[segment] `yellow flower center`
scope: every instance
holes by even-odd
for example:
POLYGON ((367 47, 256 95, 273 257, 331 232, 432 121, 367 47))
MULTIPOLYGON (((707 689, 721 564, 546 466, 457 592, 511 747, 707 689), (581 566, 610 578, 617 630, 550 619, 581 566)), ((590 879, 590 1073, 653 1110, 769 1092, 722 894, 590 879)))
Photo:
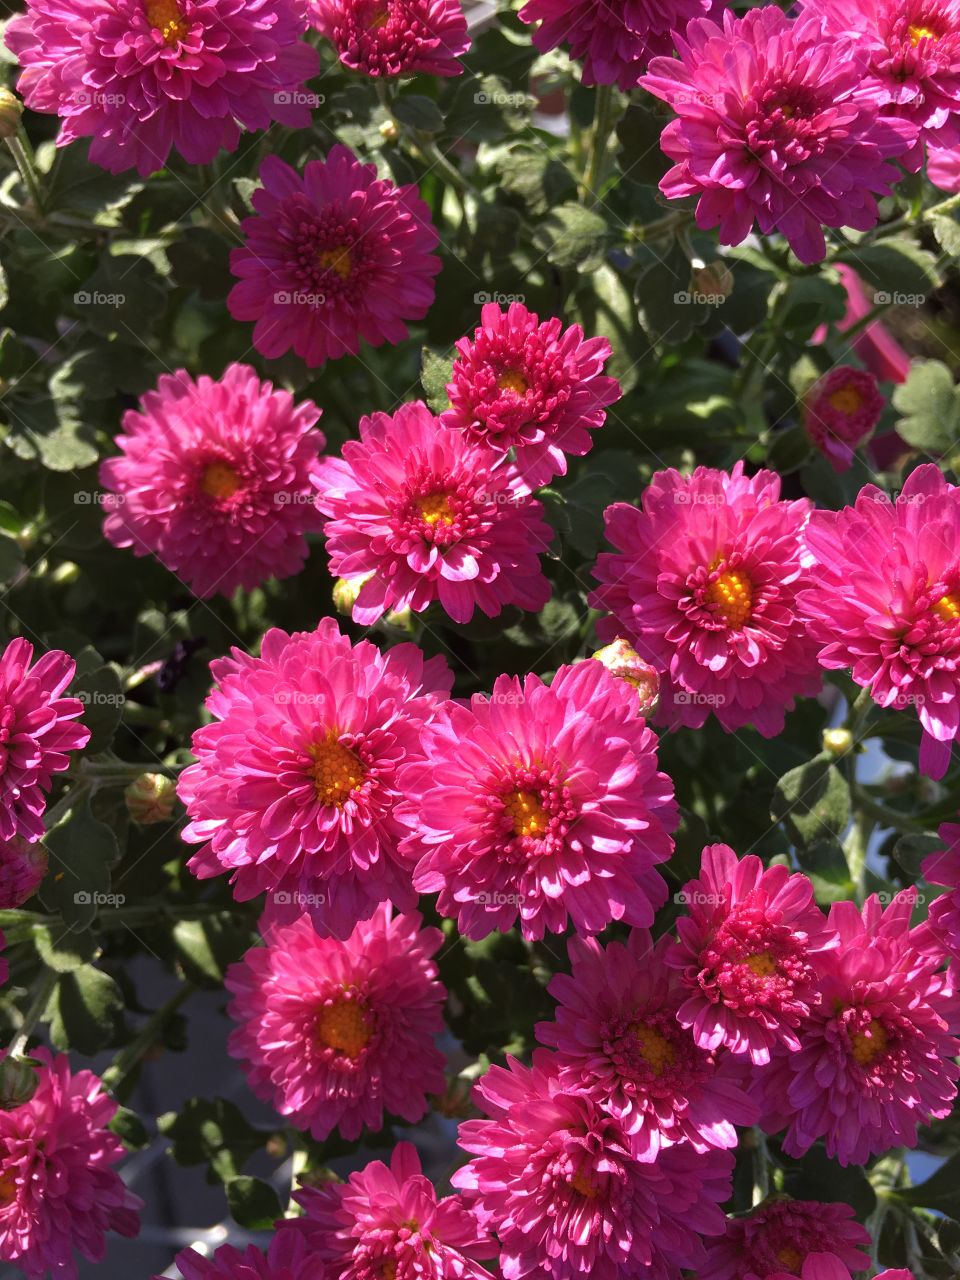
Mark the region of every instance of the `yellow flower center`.
MULTIPOLYGON (((369 30, 379 30, 386 26, 389 21, 390 15, 389 10, 386 4, 377 4, 372 11, 369 22, 369 30)), ((393 1263, 394 1274, 396 1273, 396 1264, 393 1263)), ((393 1277, 389 1277, 388 1280, 393 1280, 393 1277)))
POLYGON ((313 745, 309 750, 313 762, 311 770, 317 796, 324 805, 342 806, 351 793, 363 783, 365 771, 358 757, 349 749, 339 742, 335 732, 331 731, 324 741, 313 745))
POLYGON ((396 1280, 397 1272, 397 1261, 392 1259, 384 1263, 381 1270, 381 1274, 382 1280, 396 1280))
POLYGON ((240 489, 242 482, 236 471, 230 466, 224 463, 215 462, 205 468, 200 482, 200 486, 203 493, 210 497, 218 500, 229 499, 240 489))
POLYGON ((533 793, 517 790, 504 799, 504 810, 513 823, 513 829, 516 836, 533 837, 542 836, 546 831, 549 824, 549 816, 533 793))
POLYGON ((183 20, 183 13, 177 0, 145 0, 145 14, 152 28, 159 31, 165 43, 169 45, 176 44, 185 37, 188 31, 188 26, 183 20))
POLYGON ((511 391, 520 396, 524 395, 529 389, 529 384, 521 373, 517 370, 506 370, 499 378, 497 384, 499 389, 511 391))
POLYGON ((960 619, 960 596, 949 594, 941 597, 934 605, 934 611, 941 620, 948 623, 952 623, 960 619))
POLYGON ((632 1028, 641 1056, 651 1068, 655 1075, 660 1076, 666 1069, 674 1064, 676 1057, 676 1052, 666 1037, 654 1028, 643 1023, 637 1023, 632 1028))
POLYGON ((340 246, 335 248, 323 250, 318 256, 320 266, 334 272, 342 281, 349 277, 352 265, 352 259, 350 249, 346 246, 340 246))
POLYGON ((777 1259, 788 1271, 799 1274, 797 1269, 802 1265, 803 1257, 799 1251, 793 1246, 786 1245, 777 1253, 777 1259))
POLYGON ((931 27, 920 23, 911 25, 908 29, 908 34, 912 44, 915 48, 923 39, 939 40, 940 36, 938 32, 931 27))
POLYGON ((776 963, 768 952, 752 954, 745 958, 743 962, 756 976, 767 977, 773 976, 777 973, 776 963))
POLYGON ((597 1190, 589 1173, 582 1165, 571 1180, 570 1184, 573 1190, 588 1199, 596 1198, 597 1190))
POLYGON ((13 1169, 0 1173, 0 1207, 4 1207, 12 1203, 16 1196, 16 1175, 13 1169))
POLYGON ((322 1045, 345 1055, 351 1059, 357 1059, 370 1040, 371 1030, 365 1010, 359 1002, 340 998, 329 1005, 325 1005, 321 1011, 318 1024, 318 1036, 322 1045))
POLYGON ((454 522, 455 514, 451 506, 449 495, 438 492, 421 497, 417 502, 417 509, 424 522, 432 526, 441 523, 448 526, 454 522))
POLYGON ((888 1036, 882 1024, 874 1020, 867 1029, 853 1033, 850 1037, 851 1049, 855 1060, 861 1065, 869 1065, 884 1052, 888 1044, 888 1036))
POLYGON ((848 384, 837 389, 828 396, 828 400, 832 407, 844 415, 851 416, 855 415, 863 406, 863 396, 857 388, 848 384))
POLYGON ((730 570, 720 574, 707 586, 706 593, 707 600, 723 618, 729 627, 736 629, 742 628, 751 619, 753 596, 753 588, 749 579, 742 571, 730 570))

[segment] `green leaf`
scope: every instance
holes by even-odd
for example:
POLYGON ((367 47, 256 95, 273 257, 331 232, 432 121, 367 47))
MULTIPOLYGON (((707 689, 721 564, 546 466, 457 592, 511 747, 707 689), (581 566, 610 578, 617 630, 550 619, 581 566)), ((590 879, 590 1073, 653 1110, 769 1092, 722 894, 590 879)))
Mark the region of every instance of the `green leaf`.
POLYGON ((846 249, 837 256, 837 260, 853 268, 864 282, 868 298, 875 306, 889 302, 894 305, 921 305, 940 282, 935 255, 906 239, 889 239, 867 246, 846 249))
POLYGON ((443 115, 436 103, 431 99, 422 95, 405 93, 397 97, 392 108, 393 114, 401 123, 419 131, 432 134, 441 132, 444 125, 443 115))
POLYGON ((9 583, 18 575, 23 565, 23 551, 16 539, 4 532, 0 534, 0 583, 9 583))
POLYGON ((651 342, 674 345, 683 341, 709 318, 712 308, 692 287, 690 263, 680 244, 675 242, 658 254, 643 246, 639 257, 641 268, 635 291, 640 321, 651 342))
POLYGON ((798 424, 774 433, 767 455, 767 464, 781 474, 787 474, 800 468, 808 459, 811 453, 811 446, 809 438, 803 426, 798 424))
POLYGON ((125 699, 118 669, 111 665, 105 665, 77 677, 70 689, 71 695, 77 697, 85 705, 82 721, 91 731, 91 738, 87 750, 93 755, 107 750, 111 744, 122 717, 125 699))
POLYGON ((88 796, 83 798, 71 813, 47 835, 45 842, 50 854, 50 868, 40 891, 41 900, 48 909, 58 911, 68 925, 83 928, 92 923, 100 905, 122 905, 122 895, 110 895, 110 869, 119 858, 117 839, 111 828, 93 817, 88 796))
POLYGON ((521 144, 505 150, 497 165, 500 191, 523 202, 530 214, 540 216, 575 195, 576 186, 568 168, 545 148, 534 148, 521 144))
POLYGON ((90 428, 80 420, 76 407, 58 401, 51 395, 41 400, 29 399, 24 395, 10 395, 4 399, 2 411, 10 426, 7 443, 19 458, 39 463, 52 471, 63 472, 75 471, 92 465, 98 458, 98 450, 92 442, 90 428))
POLYGON ((850 820, 850 795, 847 783, 838 768, 824 757, 818 757, 784 774, 776 785, 771 811, 772 820, 782 823, 796 845, 811 847, 822 841, 835 840, 842 835, 850 820))
POLYGON ((941 454, 952 448, 960 436, 960 396, 950 369, 939 361, 929 360, 914 364, 905 383, 897 387, 893 394, 893 405, 902 416, 896 425, 897 433, 910 445, 929 452, 941 454))
POLYGON ((210 1166, 211 1179, 225 1182, 235 1177, 249 1158, 263 1150, 268 1134, 253 1127, 235 1104, 220 1098, 207 1099, 195 1097, 187 1101, 179 1113, 171 1112, 158 1118, 158 1130, 171 1139, 173 1156, 177 1163, 188 1166, 206 1163, 210 1166))
POLYGON ((807 338, 821 325, 842 319, 847 309, 847 293, 839 279, 829 279, 825 276, 802 276, 790 281, 779 310, 779 324, 784 331, 807 338))
POLYGON ((205 917, 201 919, 178 921, 173 930, 173 941, 187 977, 199 985, 222 987, 227 967, 239 959, 255 940, 250 930, 237 924, 229 911, 221 915, 205 917))
POLYGON ((799 846, 797 855, 801 868, 809 877, 813 885, 816 901, 825 906, 853 896, 857 888, 852 879, 846 858, 840 845, 832 841, 821 840, 807 847, 799 846))
POLYGON ((608 231, 607 224, 601 216, 574 203, 566 203, 553 210, 540 225, 534 236, 535 242, 546 254, 549 260, 561 268, 574 268, 584 272, 593 271, 603 263, 608 231))
POLYGON ((451 379, 453 358, 442 356, 425 347, 422 352, 421 382, 427 404, 434 413, 441 413, 450 406, 446 388, 451 379))
POLYGON ((930 227, 940 247, 947 253, 955 257, 960 257, 960 220, 958 220, 957 211, 953 210, 946 214, 937 216, 930 219, 930 227))
POLYGON ((924 1182, 914 1187, 897 1189, 896 1197, 911 1204, 939 1212, 954 1218, 960 1217, 960 1154, 956 1154, 949 1159, 924 1182))
POLYGON ((622 175, 631 181, 656 187, 669 166, 670 162, 661 149, 660 140, 666 121, 661 113, 643 104, 631 104, 617 125, 617 135, 620 145, 618 162, 622 175))
POLYGON ((38 953, 48 968, 60 973, 68 973, 84 966, 97 957, 99 951, 97 940, 89 930, 70 930, 62 926, 37 926, 32 933, 38 953))
POLYGON ((123 998, 117 983, 107 974, 91 965, 82 966, 61 976, 55 993, 53 1013, 51 1021, 51 1039, 58 1049, 72 1049, 86 1056, 94 1055, 114 1040, 124 1005, 123 998))
POLYGON ((250 1230, 269 1229, 277 1219, 283 1217, 283 1209, 276 1191, 267 1183, 260 1179, 249 1176, 239 1176, 226 1182, 226 1194, 231 1213, 237 1223, 250 1230))
POLYGON ((943 850, 945 843, 936 835, 932 833, 920 835, 902 835, 893 846, 892 856, 901 868, 909 875, 919 877, 922 873, 922 863, 929 855, 943 850))
POLYGON ((108 1127, 111 1131, 119 1137, 127 1149, 132 1151, 141 1150, 149 1145, 150 1137, 145 1125, 137 1113, 125 1107, 119 1106, 108 1127))

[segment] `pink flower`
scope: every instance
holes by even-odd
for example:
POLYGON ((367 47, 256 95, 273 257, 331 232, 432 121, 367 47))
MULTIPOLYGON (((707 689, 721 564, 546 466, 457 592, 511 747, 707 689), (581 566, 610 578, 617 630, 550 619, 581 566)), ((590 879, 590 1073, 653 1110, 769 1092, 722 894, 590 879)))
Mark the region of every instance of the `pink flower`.
POLYGON ((345 1139, 357 1139, 365 1128, 380 1130, 385 1112, 415 1123, 427 1113, 427 1095, 444 1091, 444 1058, 433 1042, 443 1028, 442 1008, 446 995, 432 958, 444 941, 439 929, 421 929, 419 913, 391 917, 389 905, 381 905, 370 920, 360 922, 346 941, 319 938, 307 917, 266 930, 264 947, 255 947, 229 969, 225 984, 235 997, 227 1010, 238 1025, 230 1037, 229 1052, 244 1063, 250 1087, 294 1125, 322 1141, 336 1128, 345 1139))
POLYGON ((463 69, 457 58, 468 51, 471 44, 464 15, 458 0, 310 0, 311 20, 318 30, 333 43, 342 64, 370 76, 405 76, 421 73, 443 76, 460 75, 463 69))
POLYGON ((607 536, 617 553, 601 553, 594 572, 602 587, 590 597, 591 604, 614 614, 598 628, 602 640, 625 634, 643 659, 661 671, 660 720, 700 728, 712 712, 729 733, 751 722, 765 738, 779 735, 796 696, 813 696, 821 685, 814 646, 797 607, 797 593, 808 581, 801 535, 811 509, 808 500, 780 501, 780 478, 768 470, 748 478, 738 462, 730 473, 701 467, 688 477, 671 468, 655 474, 643 495, 643 509, 616 502, 605 513, 607 536))
POLYGON ((864 87, 883 107, 885 114, 897 116, 912 127, 916 143, 903 163, 915 172, 922 166, 924 141, 947 149, 960 145, 960 0, 801 0, 800 7, 821 22, 827 39, 853 39, 866 61, 864 87))
POLYGON ((396 813, 411 831, 401 848, 419 859, 413 879, 418 893, 439 892, 438 911, 457 920, 461 932, 474 939, 512 928, 519 914, 522 936, 533 939, 564 931, 569 920, 580 933, 596 933, 613 919, 647 928, 667 894, 655 866, 669 858, 673 845, 668 834, 678 820, 670 779, 657 771, 656 738, 637 714, 632 690, 594 661, 561 667, 549 688, 532 673, 523 680, 500 675, 489 698, 475 694, 468 707, 449 703, 422 732, 422 758, 413 758, 401 775, 401 789, 407 797, 396 813))
POLYGON ((266 1253, 252 1245, 242 1252, 230 1245, 222 1245, 210 1259, 191 1249, 182 1250, 177 1256, 176 1263, 183 1280, 329 1280, 322 1262, 310 1254, 304 1238, 299 1232, 280 1229, 274 1236, 266 1253))
POLYGON ((551 594, 538 559, 552 541, 552 530, 541 520, 542 505, 525 494, 512 466, 497 466, 496 455, 459 432, 443 428, 423 403, 403 404, 393 416, 378 412, 359 421, 360 440, 344 443, 341 460, 327 458, 321 468, 319 508, 331 518, 325 530, 332 574, 348 578, 368 576, 353 606, 353 621, 369 626, 387 612, 408 609, 420 613, 436 599, 455 622, 469 622, 476 607, 492 618, 508 604, 534 611, 544 607, 551 594))
POLYGON ((403 341, 409 335, 405 321, 423 319, 433 300, 440 261, 435 252, 439 237, 431 222, 429 209, 412 184, 400 187, 377 177, 374 164, 363 165, 349 149, 339 144, 331 148, 325 161, 309 161, 302 177, 276 156, 266 156, 259 171, 263 186, 251 200, 258 214, 242 221, 246 244, 231 251, 231 270, 239 280, 226 299, 234 319, 254 322, 253 345, 263 355, 273 359, 292 349, 311 367, 359 350, 361 339, 372 346, 403 341))
POLYGON ((0 841, 0 909, 13 909, 22 906, 38 889, 46 874, 48 863, 48 852, 42 844, 30 844, 19 834, 11 840, 0 841))
MULTIPOLYGON (((853 350, 866 367, 881 381, 904 382, 910 372, 911 360, 904 348, 896 341, 887 327, 878 319, 862 324, 874 309, 872 297, 868 295, 863 282, 853 269, 843 263, 836 263, 834 267, 847 293, 847 308, 843 319, 836 323, 837 332, 842 334, 859 325, 851 344, 853 350)), ((820 325, 809 340, 815 345, 820 345, 826 340, 829 330, 828 325, 820 325)))
POLYGON ((861 1248, 870 1246, 871 1236, 854 1218, 854 1210, 845 1204, 793 1200, 779 1195, 770 1198, 745 1217, 728 1219, 726 1236, 707 1243, 707 1259, 698 1272, 699 1280, 798 1280, 851 1280, 851 1273, 870 1267, 870 1258, 861 1248))
POLYGON ((305 1209, 305 1217, 289 1222, 279 1233, 302 1235, 314 1256, 324 1263, 328 1280, 489 1280, 490 1273, 475 1260, 495 1257, 498 1248, 459 1196, 453 1195, 438 1199, 435 1188, 423 1173, 415 1146, 403 1141, 394 1148, 389 1166, 380 1161, 371 1162, 361 1171, 352 1173, 347 1182, 304 1189, 294 1197, 305 1209))
POLYGON ((33 645, 18 637, 8 644, 0 657, 0 840, 13 842, 18 837, 32 843, 44 837, 43 815, 53 774, 65 771, 70 765, 69 752, 85 747, 91 732, 83 725, 72 723, 83 714, 83 704, 78 698, 62 696, 74 677, 75 663, 63 650, 50 650, 33 663, 33 645))
POLYGON ((840 936, 840 947, 818 956, 818 1000, 799 1029, 800 1049, 781 1045, 759 1082, 765 1091, 766 1114, 761 1123, 769 1133, 787 1127, 782 1149, 799 1158, 818 1140, 824 1140, 827 1155, 844 1165, 861 1163, 896 1146, 916 1146, 918 1124, 948 1115, 956 1092, 958 1041, 950 1036, 946 1020, 955 1013, 955 1002, 945 974, 937 972, 941 958, 923 955, 909 925, 914 892, 900 892, 884 913, 874 895, 860 913, 852 902, 835 903, 828 920, 840 936))
POLYGON ((677 1019, 677 1011, 686 994, 678 974, 664 965, 664 952, 671 940, 665 935, 655 945, 647 930, 633 930, 625 944, 573 938, 568 944, 572 973, 555 975, 547 989, 558 1002, 555 1023, 539 1022, 535 1032, 540 1043, 554 1047, 558 1080, 564 1091, 587 1094, 618 1121, 631 1140, 632 1153, 641 1160, 655 1159, 661 1148, 685 1141, 700 1153, 711 1148, 731 1149, 737 1146, 736 1125, 755 1125, 759 1112, 744 1091, 744 1067, 729 1056, 701 1050, 677 1019))
POLYGON ((631 1153, 630 1140, 617 1121, 588 1096, 568 1093, 560 1086, 550 1054, 537 1050, 531 1070, 509 1057, 508 1070, 494 1065, 475 1087, 476 1102, 490 1118, 463 1122, 458 1143, 476 1157, 453 1175, 452 1183, 466 1191, 483 1224, 494 1229, 501 1243, 501 1270, 505 1280, 518 1280, 531 1275, 567 1280, 581 1275, 596 1280, 677 1280, 678 1268, 697 1268, 705 1256, 700 1236, 721 1234, 725 1218, 717 1206, 728 1198, 733 1158, 729 1152, 711 1150, 699 1155, 688 1143, 663 1149, 656 1161, 640 1162, 631 1153))
POLYGON ((646 717, 655 711, 659 701, 660 676, 656 669, 642 660, 630 644, 623 637, 618 637, 598 650, 591 656, 603 665, 616 678, 623 680, 635 690, 639 713, 646 717))
POLYGON ((503 312, 497 303, 484 304, 474 338, 460 338, 448 388, 451 406, 439 419, 446 426, 463 430, 471 441, 485 444, 501 455, 514 449, 517 471, 530 492, 568 471, 566 455, 583 456, 593 447, 590 432, 604 425, 604 408, 621 397, 618 380, 601 373, 612 349, 606 337, 586 339, 579 324, 563 329, 561 320, 554 317, 539 323, 538 316, 516 301, 503 312))
POLYGON ((368 918, 381 901, 392 900, 403 910, 416 905, 410 879, 412 865, 397 849, 404 831, 394 816, 399 765, 418 748, 421 726, 434 714, 440 695, 448 695, 452 677, 441 659, 426 661, 415 645, 398 645, 384 655, 366 640, 352 646, 329 617, 314 632, 289 635, 275 628, 265 634, 259 659, 239 651, 210 665, 217 686, 205 703, 215 721, 194 733, 193 748, 199 760, 181 774, 178 791, 191 819, 182 836, 203 846, 187 865, 201 880, 229 872, 237 899, 243 902, 267 891, 267 920, 291 920, 307 910, 317 928, 346 938, 358 919, 368 918))
POLYGON ((942 190, 953 193, 960 192, 960 155, 956 149, 928 147, 927 156, 927 176, 930 182, 942 190))
POLYGON ((128 410, 122 422, 126 433, 115 440, 123 455, 102 462, 99 476, 106 489, 117 496, 104 523, 104 533, 115 546, 132 548, 136 556, 155 554, 170 571, 183 577, 198 596, 231 595, 238 586, 250 590, 271 577, 291 577, 303 567, 308 551, 305 534, 322 528, 322 519, 314 506, 317 460, 326 438, 315 426, 321 411, 309 400, 295 407, 291 394, 260 380, 249 366, 232 363, 218 382, 202 375, 196 382, 185 370, 160 377, 157 389, 143 396, 140 411, 128 410))
POLYGON ((311 114, 304 102, 303 83, 317 72, 318 53, 300 39, 307 24, 302 0, 262 0, 254 6, 233 0, 30 0, 25 14, 14 18, 6 28, 6 43, 24 68, 17 87, 31 109, 60 116, 59 146, 91 136, 90 160, 116 173, 134 166, 142 177, 164 167, 172 147, 191 165, 210 163, 222 148, 233 151, 239 143, 240 125, 249 130, 266 129, 275 121, 297 129, 310 125, 311 114))
MULTIPOLYGON (((0 957, 0 986, 6 985, 9 975, 9 967, 8 962, 4 959, 0 957)), ((0 952, 5 946, 5 938, 1 930, 0 933, 0 952)))
POLYGON ((53 1057, 42 1047, 31 1052, 40 1062, 37 1089, 30 1100, 0 1114, 0 1259, 12 1263, 31 1280, 41 1280, 50 1273, 63 1280, 77 1280, 74 1249, 90 1262, 100 1262, 105 1254, 105 1233, 111 1230, 130 1238, 140 1230, 138 1210, 142 1202, 128 1190, 112 1167, 125 1153, 122 1143, 107 1128, 118 1107, 103 1091, 100 1080, 87 1069, 72 1075, 66 1055, 53 1057))
POLYGON ((700 877, 687 883, 681 895, 689 913, 677 921, 678 940, 666 958, 668 963, 681 970, 688 997, 677 1012, 681 1025, 692 1028, 694 1040, 702 1049, 715 1050, 722 1045, 760 1065, 768 1062, 772 1049, 780 1043, 795 1051, 800 1046, 797 1030, 815 1003, 817 975, 824 951, 837 943, 814 899, 809 878, 778 864, 765 870, 759 857, 749 855, 741 859, 727 845, 717 844, 703 849, 700 877))
POLYGON ((880 95, 863 92, 866 57, 855 39, 824 38, 816 12, 791 21, 776 5, 767 5, 738 18, 726 9, 722 26, 705 18, 692 22, 677 43, 680 59, 655 58, 640 84, 673 107, 679 117, 664 128, 660 146, 675 163, 659 185, 671 200, 699 194, 696 217, 701 229, 719 226, 721 243, 740 244, 757 224, 762 233, 782 232, 802 262, 815 263, 826 257, 824 227, 873 228, 879 219, 876 196, 889 194, 900 173, 888 160, 904 155, 916 131, 905 121, 880 116, 880 95))
POLYGON ((676 32, 683 30, 691 19, 702 17, 712 9, 713 0, 618 0, 597 5, 587 0, 529 0, 519 12, 521 22, 542 24, 533 33, 533 43, 540 51, 549 51, 564 43, 568 44, 571 58, 583 62, 582 80, 585 85, 616 83, 625 91, 636 86, 650 58, 655 54, 672 55, 676 32))
POLYGON ((880 418, 886 403, 873 374, 850 366, 838 366, 819 379, 803 397, 803 414, 805 427, 813 443, 826 457, 835 471, 844 472, 852 465, 855 449, 869 437, 880 418))
POLYGON ((960 961, 960 824, 946 823, 939 828, 939 837, 947 846, 946 850, 925 859, 922 865, 923 876, 930 884, 945 887, 950 891, 934 899, 929 909, 926 923, 936 940, 948 954, 960 961))
POLYGON ((937 778, 946 770, 951 745, 960 727, 960 575, 960 490, 946 481, 937 465, 925 464, 911 473, 895 503, 873 484, 862 488, 853 508, 813 512, 805 534, 807 546, 818 563, 801 596, 801 606, 808 616, 810 637, 820 645, 819 661, 826 669, 850 669, 854 682, 869 689, 880 707, 916 707, 924 732, 920 766, 937 778))
POLYGON ((892 1270, 886 1270, 876 1276, 875 1280, 914 1280, 914 1274, 905 1269, 894 1269, 892 1270))

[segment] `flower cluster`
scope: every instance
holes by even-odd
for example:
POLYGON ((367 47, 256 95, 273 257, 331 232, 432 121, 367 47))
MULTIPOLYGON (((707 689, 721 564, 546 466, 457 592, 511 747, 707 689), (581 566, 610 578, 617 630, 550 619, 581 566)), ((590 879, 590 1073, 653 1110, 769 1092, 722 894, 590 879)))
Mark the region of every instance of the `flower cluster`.
POLYGON ((454 77, 463 71, 458 58, 470 48, 466 20, 458 0, 310 0, 312 22, 320 32, 332 42, 342 63, 346 66, 371 76, 407 76, 421 73, 454 77))

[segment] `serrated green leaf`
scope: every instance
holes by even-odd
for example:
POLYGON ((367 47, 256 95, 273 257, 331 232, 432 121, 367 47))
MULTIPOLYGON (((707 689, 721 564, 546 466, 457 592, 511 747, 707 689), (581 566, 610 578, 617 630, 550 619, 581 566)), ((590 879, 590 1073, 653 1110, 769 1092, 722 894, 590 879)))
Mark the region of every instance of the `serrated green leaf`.
POLYGON ((427 404, 434 413, 440 413, 450 407, 446 387, 450 381, 454 358, 440 355, 427 348, 422 349, 421 383, 427 404))
POLYGON ((91 965, 83 965, 61 976, 55 993, 50 1029, 52 1041, 56 1047, 64 1050, 71 1049, 86 1056, 92 1056, 112 1042, 125 1004, 119 987, 109 975, 91 965))
POLYGON ((117 905, 110 896, 110 869, 117 861, 119 854, 116 836, 110 827, 94 818, 86 795, 66 818, 49 832, 45 842, 50 854, 50 864, 47 876, 40 890, 41 900, 48 909, 57 910, 68 925, 84 928, 93 922, 99 905, 117 905))
POLYGON ((783 823, 792 840, 799 846, 810 848, 819 842, 835 840, 841 836, 850 821, 850 797, 848 784, 836 766, 827 760, 818 757, 786 773, 776 785, 771 812, 773 821, 783 823))
POLYGON ((914 364, 905 383, 896 388, 893 395, 893 405, 902 416, 896 424, 897 433, 909 444, 932 453, 942 454, 950 450, 960 438, 960 396, 950 369, 939 361, 927 360, 914 364))
POLYGON ((39 955, 48 968, 60 973, 68 973, 86 965, 95 958, 98 952, 98 946, 95 936, 88 930, 69 930, 65 925, 37 926, 33 931, 33 937, 39 955))
POLYGON ((573 268, 583 272, 593 271, 603 263, 608 235, 607 223, 601 216, 575 203, 566 203, 554 209, 539 226, 534 237, 537 244, 546 254, 549 260, 561 268, 573 268))

